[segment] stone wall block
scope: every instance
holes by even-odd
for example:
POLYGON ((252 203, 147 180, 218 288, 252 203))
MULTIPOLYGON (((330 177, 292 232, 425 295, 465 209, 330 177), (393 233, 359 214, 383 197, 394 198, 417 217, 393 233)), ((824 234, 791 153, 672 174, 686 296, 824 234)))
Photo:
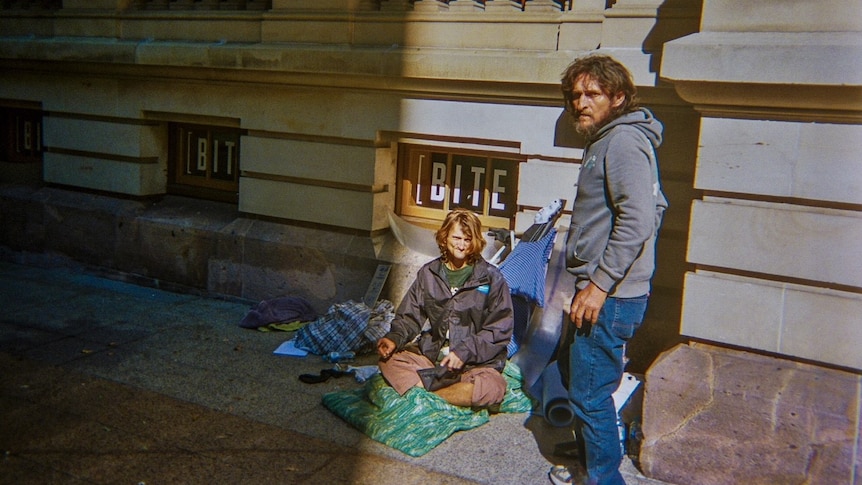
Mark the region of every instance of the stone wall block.
POLYGON ((376 230, 382 227, 371 227, 373 210, 373 196, 371 192, 356 190, 333 189, 319 186, 303 185, 275 180, 259 179, 248 177, 240 177, 239 208, 244 212, 279 218, 287 220, 300 221, 361 230, 376 230))
POLYGON ((858 438, 860 426, 859 390, 861 376, 845 372, 702 344, 680 345, 662 355, 646 375, 643 427, 645 438, 640 457, 645 475, 676 484, 797 483, 850 483, 857 456, 853 454, 853 444, 858 438), (704 406, 704 392, 687 392, 698 378, 707 385, 711 400, 704 406))
POLYGON ((659 409, 664 409, 668 411, 644 419, 645 444, 657 443, 678 430, 702 409, 711 405, 713 398, 713 393, 711 380, 712 364, 710 356, 691 347, 676 347, 673 351, 663 352, 646 374, 645 401, 659 409), (680 365, 683 361, 687 365, 680 365))
POLYGON ((33 200, 34 188, 24 186, 18 187, 9 185, 0 190, 0 245, 5 246, 14 251, 35 252, 40 252, 44 251, 45 238, 44 209, 41 203, 33 200))
POLYGON ((858 242, 862 237, 862 219, 858 212, 805 207, 787 204, 750 202, 718 198, 695 202, 692 209, 691 234, 688 257, 689 262, 712 266, 858 287, 862 286, 862 274, 856 269, 862 267, 862 254, 858 250, 858 242), (827 250, 831 257, 820 257, 827 250))
POLYGON ((702 123, 702 136, 698 155, 695 187, 705 190, 822 200, 858 204, 862 199, 862 173, 859 169, 858 155, 862 149, 862 125, 834 124, 780 121, 763 121, 717 118, 703 118, 702 123))
POLYGON ((302 296, 307 298, 317 306, 324 301, 334 299, 337 292, 335 275, 336 269, 331 261, 327 260, 327 255, 315 249, 281 245, 264 241, 246 240, 244 251, 244 261, 241 267, 241 273, 243 284, 243 296, 260 295, 262 299, 284 296, 302 296))
POLYGON ((709 0, 704 3, 704 19, 702 31, 757 31, 800 32, 859 31, 862 27, 862 4, 837 0, 822 0, 816 3, 798 2, 791 0, 774 0, 767 2, 739 2, 735 0, 709 0))
POLYGON ((156 126, 149 126, 131 122, 82 120, 67 117, 47 116, 43 118, 44 134, 44 144, 48 147, 96 154, 109 154, 127 157, 158 157, 161 151, 160 142, 160 129, 156 126))
POLYGON ((248 136, 242 138, 241 155, 244 170, 263 173, 315 179, 321 181, 366 184, 370 185, 374 183, 375 148, 370 146, 361 147, 248 136))
POLYGON ((680 334, 747 348, 783 353, 847 368, 862 369, 862 355, 858 351, 858 343, 862 337, 862 328, 858 324, 858 315, 862 313, 862 297, 854 293, 789 284, 780 284, 766 280, 702 271, 685 274, 685 298, 680 334), (824 324, 829 324, 829 331, 824 331, 824 324), (720 326, 715 315, 720 315, 720 326))
POLYGON ((213 241, 206 232, 195 228, 179 227, 154 221, 139 220, 137 255, 131 255, 130 262, 134 263, 134 269, 145 276, 156 276, 183 285, 199 288, 204 287, 207 281, 208 259, 213 241))
POLYGON ((208 288, 211 292, 237 295, 250 300, 257 301, 284 296, 297 296, 305 298, 322 314, 333 301, 358 300, 363 296, 378 263, 367 239, 348 235, 274 223, 238 218, 219 231, 213 258, 209 262, 210 270, 208 288))
POLYGON ((134 217, 144 206, 139 202, 112 198, 104 196, 84 194, 72 194, 57 190, 46 189, 42 195, 44 213, 43 217, 45 234, 45 250, 59 253, 85 264, 118 269, 117 257, 119 234, 126 220, 134 217))
POLYGON ((168 197, 148 206, 146 211, 136 216, 130 223, 130 229, 122 233, 123 240, 118 246, 118 269, 194 288, 206 288, 208 277, 208 261, 214 250, 216 233, 236 216, 235 208, 228 204, 173 197, 168 197))
POLYGON ((207 284, 207 290, 217 294, 230 295, 234 295, 238 296, 242 295, 242 267, 236 264, 234 260, 219 259, 214 257, 208 261, 207 284))

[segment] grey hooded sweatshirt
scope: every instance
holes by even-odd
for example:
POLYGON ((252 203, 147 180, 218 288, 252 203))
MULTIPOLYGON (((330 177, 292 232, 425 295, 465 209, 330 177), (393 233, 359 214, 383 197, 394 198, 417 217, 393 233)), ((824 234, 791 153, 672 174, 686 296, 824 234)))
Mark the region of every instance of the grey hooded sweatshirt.
POLYGON ((641 109, 620 116, 601 128, 586 146, 578 180, 577 192, 566 242, 566 269, 576 276, 576 288, 583 289, 590 281, 613 297, 629 298, 647 295, 650 291, 652 278, 655 268, 655 245, 658 229, 668 204, 661 188, 654 149, 661 145, 663 126, 647 109, 641 109))

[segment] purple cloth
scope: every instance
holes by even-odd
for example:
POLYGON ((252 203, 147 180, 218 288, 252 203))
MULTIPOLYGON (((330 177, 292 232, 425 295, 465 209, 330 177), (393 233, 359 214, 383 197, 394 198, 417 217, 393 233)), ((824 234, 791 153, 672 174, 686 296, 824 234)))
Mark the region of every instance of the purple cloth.
POLYGON ((272 299, 261 301, 256 308, 250 310, 240 323, 240 327, 256 329, 273 323, 302 321, 302 322, 315 320, 318 316, 308 301, 300 297, 280 297, 272 299))

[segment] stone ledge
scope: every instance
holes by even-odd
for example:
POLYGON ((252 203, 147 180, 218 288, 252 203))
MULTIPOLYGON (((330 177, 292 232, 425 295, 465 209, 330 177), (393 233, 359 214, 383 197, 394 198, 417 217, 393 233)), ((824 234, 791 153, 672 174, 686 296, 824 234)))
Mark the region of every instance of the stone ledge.
POLYGON ((0 245, 6 253, 30 254, 69 260, 133 279, 239 298, 254 301, 288 295, 305 297, 321 312, 336 302, 362 299, 379 262, 396 262, 382 297, 399 300, 419 262, 412 262, 407 250, 389 235, 372 237, 328 231, 322 228, 301 227, 277 222, 246 218, 233 205, 171 196, 132 200, 53 187, 36 187, 0 184, 0 245))
POLYGON ((849 32, 831 33, 813 32, 791 33, 769 32, 702 32, 665 43, 661 71, 663 77, 673 81, 691 81, 768 84, 808 84, 826 86, 862 86, 862 71, 858 67, 862 62, 862 33, 849 32))
POLYGON ((576 53, 567 51, 541 50, 526 51, 517 47, 496 49, 428 47, 327 45, 280 42, 259 43, 123 40, 106 38, 66 37, 37 38, 19 37, 0 37, 0 59, 24 61, 89 63, 146 67, 212 68, 254 72, 295 73, 317 76, 329 74, 471 81, 485 79, 497 82, 548 83, 558 90, 559 75, 576 53))
POLYGON ((862 108, 862 63, 862 33, 854 32, 825 33, 821 32, 786 33, 768 32, 741 32, 725 33, 707 32, 692 35, 665 43, 660 72, 662 79, 672 82, 680 96, 697 107, 699 111, 737 117, 766 116, 772 118, 859 122, 859 112, 862 108))

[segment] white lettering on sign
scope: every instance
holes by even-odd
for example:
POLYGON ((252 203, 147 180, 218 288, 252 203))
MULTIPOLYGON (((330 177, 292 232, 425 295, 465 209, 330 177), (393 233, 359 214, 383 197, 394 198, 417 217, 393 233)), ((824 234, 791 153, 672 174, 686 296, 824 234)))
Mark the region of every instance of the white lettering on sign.
POLYGON ((29 151, 33 149, 32 133, 33 131, 32 122, 28 121, 23 122, 23 132, 24 150, 29 151))
POLYGON ((416 205, 422 205, 421 194, 422 194, 421 189, 421 184, 422 164, 424 160, 425 156, 424 154, 419 156, 418 173, 416 179, 416 205))
POLYGON ((462 166, 458 164, 455 168, 455 174, 453 192, 453 201, 456 205, 461 203, 461 184, 462 166))
MULTIPOLYGON (((227 175, 232 175, 233 149, 236 143, 229 141, 225 141, 224 144, 226 149, 225 151, 227 155, 226 168, 227 175)), ((219 168, 219 140, 214 140, 213 159, 213 173, 220 173, 219 168)))
POLYGON ((197 168, 197 170, 202 171, 206 171, 207 147, 207 138, 198 138, 197 168))
POLYGON ((496 159, 490 160, 472 156, 445 156, 441 153, 435 153, 430 156, 426 153, 414 153, 412 160, 411 175, 413 186, 411 198, 415 199, 415 205, 438 209, 457 207, 468 207, 475 211, 484 211, 484 215, 491 215, 495 217, 512 217, 516 206, 511 201, 517 195, 517 161, 496 159))
POLYGON ((446 171, 446 164, 437 162, 433 162, 432 165, 432 174, 430 199, 436 202, 443 201, 445 197, 446 171))
POLYGON ((470 171, 474 174, 473 197, 472 204, 474 207, 478 207, 481 200, 481 178, 485 171, 484 167, 479 167, 473 166, 470 171))
POLYGON ((233 164, 233 157, 235 142, 229 141, 225 141, 225 145, 227 148, 227 174, 232 176, 233 172, 232 170, 233 164))
POLYGON ((191 174, 192 172, 191 170, 192 156, 191 152, 192 148, 191 140, 192 136, 192 132, 188 132, 187 134, 186 147, 187 151, 185 159, 186 170, 186 174, 191 174))
POLYGON ((504 210, 506 205, 499 201, 499 195, 505 193, 505 186, 500 183, 500 178, 505 178, 507 174, 506 170, 495 169, 493 179, 492 191, 491 208, 497 210, 504 210))

